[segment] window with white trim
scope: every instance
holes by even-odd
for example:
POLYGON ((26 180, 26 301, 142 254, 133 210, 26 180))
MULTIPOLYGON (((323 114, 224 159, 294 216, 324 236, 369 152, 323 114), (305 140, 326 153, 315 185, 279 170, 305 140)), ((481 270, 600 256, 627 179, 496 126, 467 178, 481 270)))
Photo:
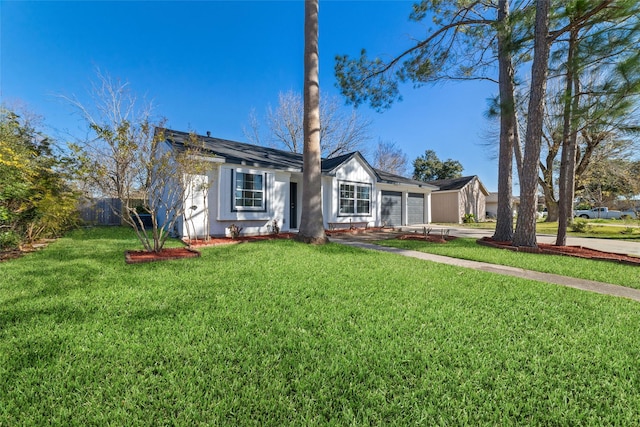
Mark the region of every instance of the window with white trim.
POLYGON ((339 215, 348 216, 365 215, 369 215, 371 210, 371 184, 344 183, 340 183, 339 188, 339 215))
POLYGON ((233 206, 235 210, 253 210, 258 211, 265 210, 265 178, 263 174, 259 174, 235 171, 233 206))

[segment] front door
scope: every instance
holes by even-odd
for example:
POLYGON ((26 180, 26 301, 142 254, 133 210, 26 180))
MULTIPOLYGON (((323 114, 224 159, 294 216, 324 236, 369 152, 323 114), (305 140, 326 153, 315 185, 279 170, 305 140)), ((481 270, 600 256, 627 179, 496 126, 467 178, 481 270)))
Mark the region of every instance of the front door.
POLYGON ((297 183, 293 182, 290 182, 290 196, 289 194, 290 202, 290 211, 289 216, 290 220, 289 229, 298 229, 297 220, 297 183))

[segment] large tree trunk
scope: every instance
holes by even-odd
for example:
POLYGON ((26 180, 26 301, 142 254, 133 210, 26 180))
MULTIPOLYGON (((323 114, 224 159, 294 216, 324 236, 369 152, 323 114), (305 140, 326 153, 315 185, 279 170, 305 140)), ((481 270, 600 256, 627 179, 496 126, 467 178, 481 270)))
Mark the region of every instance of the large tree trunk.
POLYGON ((304 82, 304 116, 303 120, 304 134, 303 165, 303 185, 301 223, 297 239, 306 243, 323 244, 328 242, 324 230, 322 202, 320 131, 320 99, 318 74, 319 62, 318 37, 318 0, 305 0, 305 21, 304 82))
POLYGON ((515 104, 514 72, 511 53, 511 32, 506 22, 509 15, 509 5, 507 0, 499 0, 498 21, 501 27, 498 33, 499 92, 500 102, 500 128, 498 196, 497 221, 493 239, 500 241, 511 241, 513 237, 512 181, 514 144, 516 144, 517 130, 517 124, 515 104))
POLYGON ((534 53, 532 69, 531 91, 528 109, 528 117, 520 192, 520 206, 513 241, 513 246, 537 247, 536 232, 538 175, 541 146, 545 96, 548 70, 548 64, 550 45, 548 40, 549 26, 549 15, 550 1, 537 1, 536 6, 534 53))
POLYGON ((578 78, 576 74, 575 57, 578 34, 578 29, 574 28, 570 32, 568 46, 564 117, 562 150, 559 183, 559 198, 558 231, 555 245, 562 246, 566 245, 567 228, 573 218, 573 205, 575 177, 577 135, 577 129, 573 118, 579 105, 578 78))
POLYGON ((552 197, 548 197, 546 191, 544 195, 545 199, 545 205, 547 209, 547 217, 545 222, 554 222, 558 221, 558 202, 552 197))
POLYGON ((540 161, 540 170, 542 175, 539 179, 539 184, 542 190, 548 213, 546 220, 546 222, 556 222, 558 219, 558 202, 555 195, 554 188, 554 166, 557 153, 556 145, 553 140, 548 142, 548 152, 544 163, 540 161))

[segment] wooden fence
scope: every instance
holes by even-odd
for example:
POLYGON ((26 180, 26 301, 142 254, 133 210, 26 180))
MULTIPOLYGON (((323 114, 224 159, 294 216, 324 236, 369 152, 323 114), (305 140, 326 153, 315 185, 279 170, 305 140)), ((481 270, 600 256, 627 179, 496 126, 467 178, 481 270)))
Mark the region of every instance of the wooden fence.
POLYGON ((116 198, 103 198, 101 199, 87 199, 82 202, 79 207, 80 216, 83 222, 92 225, 121 225, 121 219, 116 212, 122 212, 122 204, 120 200, 116 198))

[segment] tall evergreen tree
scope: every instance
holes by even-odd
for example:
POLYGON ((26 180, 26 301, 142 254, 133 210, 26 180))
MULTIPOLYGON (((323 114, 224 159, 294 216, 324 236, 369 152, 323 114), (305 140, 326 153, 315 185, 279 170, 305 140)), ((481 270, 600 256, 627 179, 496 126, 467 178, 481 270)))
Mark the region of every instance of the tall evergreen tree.
POLYGON ((560 38, 578 28, 588 26, 597 21, 599 14, 610 7, 617 8, 615 0, 604 0, 594 3, 576 0, 579 7, 575 7, 573 2, 567 3, 560 7, 554 9, 554 16, 550 17, 550 2, 536 2, 536 23, 534 35, 534 58, 532 66, 532 76, 528 110, 527 127, 520 191, 520 208, 513 240, 515 246, 537 247, 535 227, 537 215, 537 190, 539 157, 540 157, 546 86, 549 64, 548 65, 551 45, 560 38), (558 26, 554 30, 550 30, 551 23, 558 26), (568 16, 573 16, 568 22, 562 19, 568 16))
POLYGON ((548 39, 549 27, 549 17, 550 1, 537 1, 536 8, 534 38, 534 57, 533 61, 526 136, 522 172, 520 179, 520 204, 513 241, 514 246, 524 246, 533 247, 537 246, 536 237, 537 187, 538 165, 540 155, 543 119, 548 67, 548 60, 550 52, 550 43, 548 39))
POLYGON ((512 191, 512 151, 519 147, 515 105, 514 56, 518 54, 521 44, 527 40, 526 18, 530 10, 521 4, 515 14, 510 12, 508 1, 490 2, 470 2, 462 0, 439 1, 425 0, 415 4, 411 19, 419 22, 430 17, 437 27, 422 39, 390 61, 384 61, 379 58, 369 59, 364 49, 358 59, 341 56, 336 57, 336 73, 342 93, 351 102, 357 105, 366 102, 378 110, 390 107, 393 101, 399 98, 399 83, 410 81, 418 85, 437 81, 485 79, 499 83, 499 109, 501 116, 499 175, 498 219, 495 238, 501 240, 510 240, 513 228, 511 203, 512 191), (497 60, 499 71, 498 80, 494 75, 497 60), (487 49, 486 46, 497 46, 497 49, 487 49))
POLYGON ((640 93, 640 56, 637 47, 640 42, 640 8, 636 2, 615 2, 595 14, 588 20, 575 25, 575 20, 586 13, 587 4, 575 0, 567 9, 568 20, 570 28, 564 49, 558 49, 559 55, 564 53, 565 85, 563 116, 562 149, 559 183, 558 235, 556 241, 556 245, 565 245, 568 226, 572 220, 577 164, 580 154, 578 150, 579 135, 587 120, 595 119, 601 126, 608 122, 624 120, 636 105, 632 100, 637 100, 640 93), (596 72, 600 77, 595 79, 586 77, 596 72), (593 104, 594 98, 599 98, 600 102, 593 104))

